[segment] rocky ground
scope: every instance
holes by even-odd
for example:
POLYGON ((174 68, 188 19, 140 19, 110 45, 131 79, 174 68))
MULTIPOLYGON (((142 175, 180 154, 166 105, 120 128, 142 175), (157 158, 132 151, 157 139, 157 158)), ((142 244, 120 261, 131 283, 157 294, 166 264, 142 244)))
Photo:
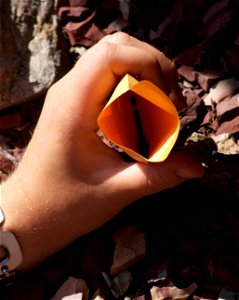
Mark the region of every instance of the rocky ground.
MULTIPOLYGON (((238 299, 239 295, 239 33, 238 28, 239 4, 237 0, 206 1, 198 0, 193 2, 188 0, 176 1, 103 0, 99 1, 75 0, 59 0, 55 11, 61 43, 61 49, 67 59, 67 65, 73 64, 76 59, 105 35, 120 30, 127 32, 157 47, 175 62, 178 70, 180 87, 189 107, 180 113, 181 131, 175 147, 193 153, 203 161, 206 171, 202 179, 189 181, 174 189, 142 199, 128 208, 108 224, 74 243, 34 271, 15 279, 14 284, 9 286, 6 292, 6 299, 60 299, 69 295, 75 295, 65 299, 135 299, 139 300, 154 299, 238 299)), ((27 98, 23 95, 19 101, 7 101, 16 98, 5 91, 1 90, 3 94, 0 116, 0 179, 4 180, 15 169, 31 137, 41 109, 47 84, 43 88, 39 80, 36 91, 27 85, 27 98)), ((40 1, 46 4, 50 1, 40 1)))

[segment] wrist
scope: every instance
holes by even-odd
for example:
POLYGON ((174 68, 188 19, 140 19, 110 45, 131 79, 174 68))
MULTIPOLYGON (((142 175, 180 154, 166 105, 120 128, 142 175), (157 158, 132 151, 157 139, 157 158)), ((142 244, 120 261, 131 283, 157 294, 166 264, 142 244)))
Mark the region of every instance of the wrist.
MULTIPOLYGON (((23 258, 21 249, 18 241, 14 234, 10 231, 4 230, 3 231, 1 227, 0 234, 0 280, 2 280, 15 274, 17 268, 21 265, 23 258)), ((2 209, 0 206, 0 224, 2 228, 4 226, 3 225, 5 221, 5 217, 2 209)), ((0 186, 0 203, 2 207, 2 186, 0 186)))

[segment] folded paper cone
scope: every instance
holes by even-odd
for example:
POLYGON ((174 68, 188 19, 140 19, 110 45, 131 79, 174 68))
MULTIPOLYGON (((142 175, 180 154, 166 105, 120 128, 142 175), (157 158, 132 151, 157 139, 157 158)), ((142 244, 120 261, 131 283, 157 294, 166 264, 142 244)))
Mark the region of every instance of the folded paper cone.
POLYGON ((173 147, 177 139, 179 133, 180 125, 178 114, 174 105, 168 96, 163 93, 160 89, 150 82, 145 80, 139 82, 131 76, 126 74, 117 86, 108 102, 99 115, 97 120, 99 128, 106 139, 107 139, 120 148, 131 157, 137 161, 144 162, 159 162, 166 159, 173 147))

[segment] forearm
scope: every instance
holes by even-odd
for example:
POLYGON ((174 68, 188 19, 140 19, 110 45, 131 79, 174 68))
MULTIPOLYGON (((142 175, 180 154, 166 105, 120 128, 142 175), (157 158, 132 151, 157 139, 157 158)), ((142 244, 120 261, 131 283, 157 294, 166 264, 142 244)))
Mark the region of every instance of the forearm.
POLYGON ((23 256, 23 261, 18 269, 22 271, 32 267, 36 265, 53 253, 61 245, 57 245, 57 243, 64 243, 64 239, 59 238, 57 230, 55 230, 55 236, 54 238, 52 230, 57 227, 51 215, 50 209, 45 208, 46 215, 44 216, 41 211, 44 205, 36 202, 41 201, 40 197, 35 197, 34 201, 28 199, 21 187, 21 185, 17 179, 17 175, 13 174, 6 182, 2 184, 1 191, 1 206, 5 216, 5 220, 0 230, 11 231, 15 235, 19 243, 23 256), (51 218, 48 221, 47 218, 51 218))
POLYGON ((45 191, 46 186, 38 187, 33 196, 31 189, 28 194, 22 184, 17 171, 9 180, 2 184, 1 201, 1 206, 5 216, 5 221, 0 230, 6 230, 14 233, 20 245, 23 255, 23 262, 18 269, 24 271, 37 265, 79 237, 97 228, 106 222, 121 210, 124 206, 129 204, 124 201, 115 200, 108 197, 94 197, 95 193, 92 193, 91 197, 84 191, 80 196, 71 190, 71 194, 66 194, 63 187, 62 191, 55 192, 50 187, 48 191, 45 191))

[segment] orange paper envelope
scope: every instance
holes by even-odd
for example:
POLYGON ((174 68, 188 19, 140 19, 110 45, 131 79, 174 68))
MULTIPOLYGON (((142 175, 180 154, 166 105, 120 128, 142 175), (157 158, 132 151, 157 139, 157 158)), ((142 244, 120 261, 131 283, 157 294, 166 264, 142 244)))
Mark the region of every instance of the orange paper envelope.
POLYGON ((170 99, 160 89, 150 82, 145 80, 139 82, 131 76, 126 74, 117 86, 108 102, 99 115, 97 120, 99 128, 106 139, 113 143, 134 159, 141 162, 159 162, 166 159, 173 147, 177 139, 179 133, 180 125, 178 114, 174 105, 170 99))

